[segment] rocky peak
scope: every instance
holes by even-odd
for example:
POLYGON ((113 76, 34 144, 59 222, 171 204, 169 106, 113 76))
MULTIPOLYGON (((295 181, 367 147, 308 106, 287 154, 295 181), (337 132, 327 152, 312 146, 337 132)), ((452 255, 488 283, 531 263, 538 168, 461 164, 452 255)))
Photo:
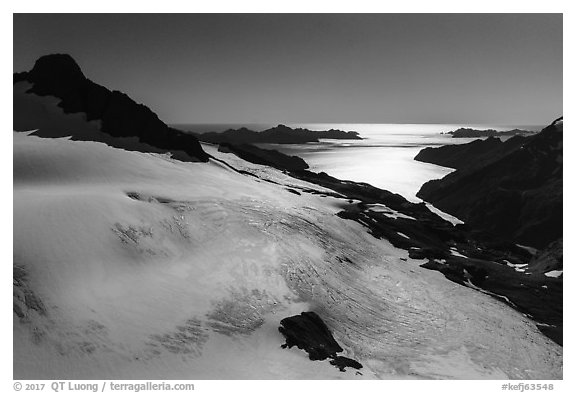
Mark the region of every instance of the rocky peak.
POLYGON ((34 85, 33 92, 40 95, 53 95, 61 98, 86 81, 85 77, 76 61, 69 54, 53 54, 40 57, 36 62, 31 71, 22 74, 23 78, 34 85))
MULTIPOLYGON (((161 149, 182 156, 177 152, 184 152, 188 155, 186 159, 194 160, 207 161, 208 157, 194 136, 169 127, 158 118, 156 114, 143 104, 138 104, 127 95, 116 90, 112 91, 105 87, 95 83, 85 77, 76 61, 69 54, 51 54, 39 58, 30 72, 19 73, 14 75, 14 83, 23 82, 31 83, 32 87, 25 93, 40 96, 54 96, 61 100, 58 105, 65 114, 78 113, 84 113, 87 121, 98 120, 100 125, 100 131, 113 137, 136 137, 139 143, 147 145, 146 151, 161 149)), ((46 124, 37 124, 35 128, 39 129, 46 128, 46 124)))
POLYGON ((36 62, 34 66, 30 72, 30 74, 33 78, 38 79, 49 77, 56 80, 84 80, 85 78, 79 66, 71 56, 67 54, 51 54, 40 57, 36 62))
POLYGON ((563 130, 563 116, 555 120, 552 124, 553 127, 558 131, 562 132, 563 130))

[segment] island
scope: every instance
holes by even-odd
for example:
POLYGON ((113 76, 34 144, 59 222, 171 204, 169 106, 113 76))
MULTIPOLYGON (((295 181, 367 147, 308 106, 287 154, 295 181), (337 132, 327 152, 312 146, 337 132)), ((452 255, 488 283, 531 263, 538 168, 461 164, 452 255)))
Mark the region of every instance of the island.
POLYGON ((452 135, 452 138, 470 138, 493 137, 500 137, 520 135, 533 135, 535 132, 526 130, 518 129, 514 129, 506 131, 500 131, 493 129, 489 129, 483 130, 468 128, 460 128, 456 130, 448 132, 446 133, 452 135))
POLYGON ((358 140, 362 139, 357 132, 332 129, 325 131, 312 131, 308 129, 298 128, 294 129, 285 125, 281 124, 260 132, 250 130, 244 127, 239 129, 230 129, 220 133, 216 132, 209 132, 195 135, 200 141, 215 143, 228 143, 237 144, 241 143, 248 144, 262 143, 283 144, 297 144, 315 142, 319 142, 320 139, 335 139, 358 140))

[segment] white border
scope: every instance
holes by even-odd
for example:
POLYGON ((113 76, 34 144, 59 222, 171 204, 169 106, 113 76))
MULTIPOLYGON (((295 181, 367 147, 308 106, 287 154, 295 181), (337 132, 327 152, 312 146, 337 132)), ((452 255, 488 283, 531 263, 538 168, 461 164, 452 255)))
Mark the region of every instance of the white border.
MULTIPOLYGON (((487 0, 475 2, 430 0, 398 1, 381 2, 377 4, 373 1, 328 1, 294 0, 286 2, 258 1, 235 1, 197 2, 145 3, 133 1, 120 1, 102 0, 89 4, 75 0, 57 1, 21 0, 3 4, 1 24, 4 31, 1 36, 3 53, 12 53, 12 13, 38 13, 71 12, 94 13, 168 12, 191 13, 207 12, 254 13, 299 12, 334 13, 361 13, 365 12, 402 13, 507 13, 511 12, 530 13, 564 13, 564 70, 564 105, 569 113, 564 113, 568 120, 565 148, 569 151, 565 156, 566 178, 566 201, 573 201, 573 183, 571 179, 574 167, 572 152, 574 141, 570 111, 575 106, 572 98, 574 61, 574 32, 573 1, 507 1, 487 0)), ((358 388, 364 391, 393 391, 412 390, 420 392, 431 390, 445 393, 480 392, 500 392, 503 381, 382 381, 378 382, 326 381, 195 381, 197 391, 227 391, 248 390, 269 392, 273 389, 282 391, 293 390, 306 391, 327 389, 338 392, 358 388)), ((9 299, 12 251, 12 193, 10 189, 12 181, 12 139, 8 130, 12 121, 12 113, 6 109, 3 113, 4 130, 0 141, 4 150, 1 155, 3 221, 1 238, 3 254, 2 269, 4 283, 0 299, 3 315, 8 316, 12 307, 9 299)), ((564 381, 552 381, 555 386, 554 392, 574 391, 573 341, 571 334, 574 330, 572 304, 568 301, 565 310, 565 333, 564 381)), ((12 369, 12 326, 7 316, 1 328, 3 355, 1 361, 1 378, 0 391, 13 392, 12 369)), ((565 275, 570 281, 576 268, 572 267, 574 254, 570 247, 573 233, 571 226, 574 210, 570 203, 565 205, 565 261, 565 275)), ((2 108, 12 108, 12 99, 9 95, 12 89, 11 70, 4 69, 2 73, 4 86, 2 108)), ((566 285, 564 299, 575 299, 572 285, 566 285)), ((6 61, 2 63, 3 68, 13 67, 6 61)))

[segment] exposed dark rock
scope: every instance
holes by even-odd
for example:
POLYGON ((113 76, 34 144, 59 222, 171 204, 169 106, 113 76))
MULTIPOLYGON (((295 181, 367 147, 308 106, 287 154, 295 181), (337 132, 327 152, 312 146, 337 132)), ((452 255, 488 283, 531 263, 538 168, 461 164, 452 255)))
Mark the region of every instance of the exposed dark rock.
POLYGON ((503 136, 526 135, 531 135, 535 132, 525 130, 517 129, 510 130, 506 131, 498 131, 493 129, 481 130, 469 128, 459 128, 459 129, 446 133, 452 135, 452 138, 467 138, 490 137, 503 136))
POLYGON ((335 357, 337 352, 342 352, 343 350, 335 340, 328 328, 319 316, 314 312, 302 312, 302 314, 282 319, 279 331, 286 337, 286 343, 282 346, 283 348, 296 346, 300 349, 305 350, 309 355, 310 360, 324 360, 328 358, 335 357))
POLYGON ((551 243, 544 249, 538 252, 532 259, 529 264, 528 270, 533 273, 540 273, 542 274, 554 270, 563 270, 563 239, 559 239, 551 243))
POLYGON ((355 360, 342 356, 337 356, 332 360, 329 363, 337 367, 340 371, 344 372, 345 371, 345 367, 349 367, 357 369, 361 369, 363 367, 360 363, 355 360))
MULTIPOLYGON (((87 79, 74 59, 66 54, 53 54, 39 58, 31 71, 14 74, 13 79, 15 84, 23 82, 33 84, 26 93, 41 96, 52 96, 60 99, 59 107, 66 113, 84 113, 87 121, 99 120, 99 131, 116 138, 135 137, 142 144, 170 152, 179 153, 176 158, 182 158, 182 151, 188 156, 185 160, 208 161, 208 156, 202 149, 198 141, 194 136, 169 127, 164 123, 147 107, 134 101, 125 94, 118 91, 112 91, 87 79)), ((14 118, 14 127, 18 132, 39 128, 37 135, 47 137, 61 137, 52 133, 62 133, 62 130, 41 130, 46 125, 39 122, 34 126, 28 121, 35 121, 19 111, 15 101, 14 118), (26 123, 25 127, 20 123, 26 123)))
POLYGON ((298 348, 306 351, 309 355, 309 360, 324 360, 328 358, 333 359, 329 362, 344 372, 344 367, 352 367, 358 369, 363 367, 358 361, 341 356, 337 356, 337 352, 342 352, 343 350, 333 337, 331 332, 320 317, 314 312, 302 312, 301 314, 282 319, 279 329, 286 339, 286 343, 282 345, 282 348, 297 346, 298 348))
POLYGON ((476 140, 467 144, 459 145, 447 145, 435 148, 431 147, 425 148, 418 153, 414 159, 418 161, 425 162, 456 169, 461 169, 478 165, 485 166, 488 162, 493 161, 501 157, 525 143, 529 139, 517 136, 503 142, 498 138, 491 137, 484 140, 476 140))
POLYGON ((301 193, 296 190, 288 188, 287 187, 287 191, 296 195, 301 195, 301 193))
POLYGON ((321 139, 362 139, 357 132, 349 131, 347 132, 333 129, 326 131, 313 131, 306 129, 299 128, 293 129, 284 125, 279 125, 261 132, 256 132, 245 128, 235 129, 230 129, 220 133, 215 132, 211 132, 195 135, 201 140, 206 142, 215 143, 249 144, 260 143, 295 144, 313 142, 317 142, 321 139))
POLYGON ((221 143, 218 150, 222 152, 230 152, 247 161, 252 163, 270 166, 282 170, 286 170, 295 171, 308 169, 308 165, 302 158, 295 156, 290 156, 282 153, 276 150, 263 149, 249 144, 239 144, 221 143))
MULTIPOLYGON (((492 233, 504 239, 541 249, 562 236, 563 203, 562 130, 562 122, 558 121, 542 130, 539 134, 516 141, 512 140, 501 144, 502 148, 496 148, 494 155, 478 148, 478 155, 473 155, 476 150, 472 145, 451 146, 451 149, 441 148, 443 152, 450 152, 461 155, 465 153, 472 165, 464 165, 458 170, 439 180, 433 180, 424 184, 417 195, 442 210, 459 218, 472 228, 492 233)), ((477 146, 482 145, 477 142, 472 142, 477 146)), ((456 156, 454 162, 460 161, 456 156)), ((450 161, 445 157, 444 162, 450 161)))

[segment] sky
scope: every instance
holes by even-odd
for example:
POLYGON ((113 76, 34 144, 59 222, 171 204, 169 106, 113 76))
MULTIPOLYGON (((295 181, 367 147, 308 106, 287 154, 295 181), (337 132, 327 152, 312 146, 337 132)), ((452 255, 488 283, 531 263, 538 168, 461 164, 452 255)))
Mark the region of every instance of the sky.
POLYGON ((562 14, 13 14, 13 72, 30 70, 38 57, 52 53, 68 53, 74 57, 88 78, 111 89, 119 90, 151 108, 165 123, 444 123, 520 125, 547 124, 562 114, 562 14))

